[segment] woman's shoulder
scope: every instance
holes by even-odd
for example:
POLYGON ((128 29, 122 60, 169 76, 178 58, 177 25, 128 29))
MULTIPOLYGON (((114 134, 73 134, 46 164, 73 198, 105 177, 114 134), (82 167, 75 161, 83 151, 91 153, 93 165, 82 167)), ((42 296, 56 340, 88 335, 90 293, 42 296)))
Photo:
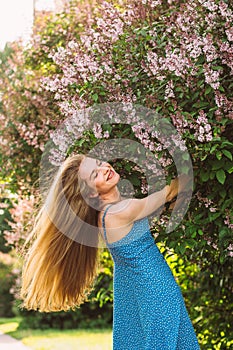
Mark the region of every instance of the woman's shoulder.
POLYGON ((107 205, 103 207, 99 214, 98 227, 102 230, 106 229, 105 233, 106 232, 108 238, 108 243, 113 243, 121 239, 129 233, 129 232, 132 228, 134 223, 131 221, 122 220, 122 215, 118 214, 121 213, 124 207, 125 203, 121 204, 123 203, 118 202, 117 204, 113 204, 107 205))
POLYGON ((99 226, 102 226, 104 220, 106 226, 112 227, 116 227, 120 224, 124 223, 127 224, 127 220, 125 218, 125 214, 130 203, 131 199, 125 199, 121 201, 116 203, 109 203, 103 206, 99 213, 99 226))

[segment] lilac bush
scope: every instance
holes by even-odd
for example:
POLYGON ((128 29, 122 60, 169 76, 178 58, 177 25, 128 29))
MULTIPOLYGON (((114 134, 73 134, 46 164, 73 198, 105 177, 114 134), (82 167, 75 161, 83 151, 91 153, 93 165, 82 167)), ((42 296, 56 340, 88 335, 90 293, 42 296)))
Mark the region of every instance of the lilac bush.
MULTIPOLYGON (((95 102, 101 103, 106 102, 140 103, 154 109, 172 122, 188 145, 196 169, 197 189, 203 183, 205 190, 205 199, 215 202, 215 215, 209 209, 206 213, 209 223, 222 214, 224 219, 220 225, 227 230, 232 226, 226 225, 229 206, 223 209, 219 203, 219 193, 208 193, 205 185, 209 180, 213 181, 222 194, 221 200, 226 199, 223 187, 228 188, 232 170, 232 145, 231 130, 233 115, 233 102, 231 96, 232 56, 232 8, 225 1, 204 1, 194 0, 187 3, 181 1, 177 2, 147 1, 131 1, 119 6, 106 2, 101 2, 95 13, 91 25, 76 38, 66 42, 66 45, 53 48, 49 55, 58 68, 58 73, 42 78, 42 86, 53 94, 63 116, 70 117, 79 109, 91 106, 95 102)), ((155 148, 152 141, 156 141, 145 126, 133 130, 135 135, 146 147, 155 148)), ((203 208, 202 202, 195 196, 198 207, 203 208)), ((103 139, 103 134, 95 132, 96 138, 103 139)), ((222 248, 227 254, 226 239, 222 248)), ((130 118, 125 122, 130 124, 130 118)))

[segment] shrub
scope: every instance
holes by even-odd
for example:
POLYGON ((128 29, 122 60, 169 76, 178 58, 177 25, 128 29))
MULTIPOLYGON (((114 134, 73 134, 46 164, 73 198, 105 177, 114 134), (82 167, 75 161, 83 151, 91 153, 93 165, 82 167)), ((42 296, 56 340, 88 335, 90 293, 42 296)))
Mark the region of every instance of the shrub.
POLYGON ((14 264, 14 259, 8 254, 0 253, 0 317, 10 317, 14 316, 13 307, 14 297, 13 293, 13 289, 15 285, 16 279, 16 272, 13 268, 14 264))

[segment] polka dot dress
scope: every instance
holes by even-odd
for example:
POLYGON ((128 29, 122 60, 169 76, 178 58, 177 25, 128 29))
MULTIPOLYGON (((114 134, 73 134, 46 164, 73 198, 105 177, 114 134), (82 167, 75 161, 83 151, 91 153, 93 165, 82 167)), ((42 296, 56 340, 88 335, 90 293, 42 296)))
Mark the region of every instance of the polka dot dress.
POLYGON ((142 219, 135 222, 133 227, 126 236, 114 243, 108 243, 105 225, 105 217, 109 206, 104 213, 102 221, 106 243, 114 261, 114 294, 113 329, 113 350, 196 350, 200 349, 193 327, 186 309, 180 289, 176 282, 168 265, 157 247, 151 234, 147 218, 142 219))

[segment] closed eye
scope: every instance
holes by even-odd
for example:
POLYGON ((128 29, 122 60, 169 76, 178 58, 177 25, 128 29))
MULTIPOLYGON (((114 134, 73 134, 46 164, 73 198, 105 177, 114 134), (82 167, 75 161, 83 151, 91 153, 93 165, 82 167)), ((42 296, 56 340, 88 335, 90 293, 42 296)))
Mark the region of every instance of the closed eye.
POLYGON ((96 159, 96 163, 98 167, 102 165, 103 163, 103 161, 97 160, 96 159))
MULTIPOLYGON (((95 168, 90 175, 90 181, 93 177, 93 179, 96 179, 98 175, 98 172, 95 168)), ((97 167, 100 167, 104 162, 97 159, 96 162, 97 167)))
MULTIPOLYGON (((98 175, 98 171, 95 170, 97 169, 93 170, 90 176, 90 180, 91 178, 96 179, 98 175)), ((96 164, 98 168, 99 167, 104 163, 99 160, 96 160, 96 164)))

